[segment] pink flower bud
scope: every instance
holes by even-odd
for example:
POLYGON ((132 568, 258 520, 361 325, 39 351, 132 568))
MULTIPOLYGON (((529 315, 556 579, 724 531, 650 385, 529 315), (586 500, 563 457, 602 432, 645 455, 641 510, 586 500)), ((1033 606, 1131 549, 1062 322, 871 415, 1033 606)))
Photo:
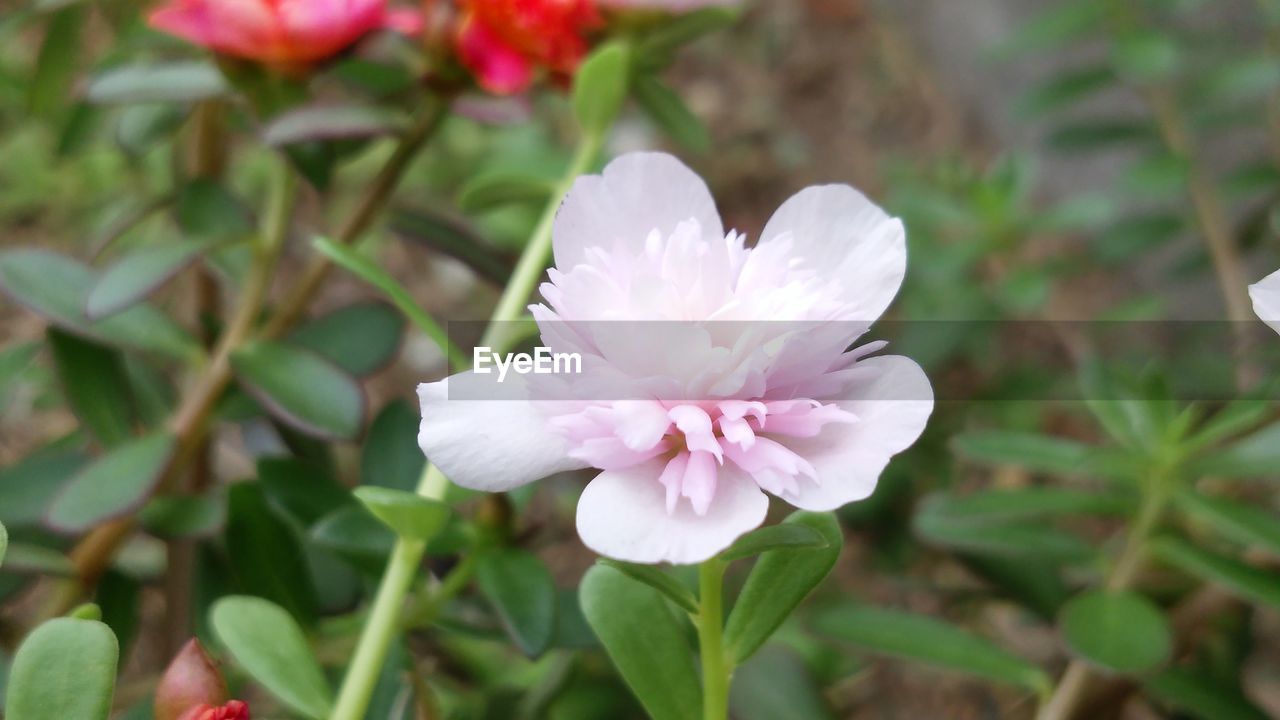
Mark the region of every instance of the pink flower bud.
POLYGON ((386 0, 297 0, 285 3, 274 0, 168 0, 150 14, 149 25, 219 53, 276 65, 293 65, 315 62, 337 54, 371 31, 388 28, 412 34, 421 30, 421 17, 416 13, 388 9, 386 0))
MULTIPOLYGON (((191 720, 190 711, 197 708, 208 708, 222 704, 227 700, 227 687, 220 671, 201 645, 198 640, 192 639, 178 653, 167 668, 157 688, 154 706, 154 720, 191 720)), ((201 720, 205 720, 205 716, 197 715, 201 720)))

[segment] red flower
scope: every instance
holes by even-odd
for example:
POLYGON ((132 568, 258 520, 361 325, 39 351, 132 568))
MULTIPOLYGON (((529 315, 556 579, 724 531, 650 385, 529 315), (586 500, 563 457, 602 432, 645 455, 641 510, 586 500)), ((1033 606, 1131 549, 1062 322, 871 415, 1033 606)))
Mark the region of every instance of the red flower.
POLYGON ((507 94, 523 90, 530 84, 537 69, 542 68, 561 79, 571 75, 588 50, 587 33, 603 24, 593 0, 463 0, 463 20, 459 27, 458 50, 463 64, 474 73, 482 87, 494 93, 507 94))
POLYGON ((337 54, 371 31, 386 27, 413 34, 420 28, 421 18, 417 14, 390 10, 385 0, 169 0, 149 14, 149 25, 219 53, 272 64, 310 63, 337 54))
POLYGON ((236 700, 232 700, 221 706, 217 707, 206 705, 195 706, 182 715, 178 720, 250 720, 249 710, 246 703, 236 700))

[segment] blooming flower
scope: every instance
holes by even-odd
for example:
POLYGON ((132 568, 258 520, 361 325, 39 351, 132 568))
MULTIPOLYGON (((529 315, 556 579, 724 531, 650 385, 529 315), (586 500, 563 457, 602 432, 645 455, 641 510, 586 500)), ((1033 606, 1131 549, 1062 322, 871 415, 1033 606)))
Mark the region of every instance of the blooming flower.
POLYGON ((588 484, 577 506, 577 528, 586 545, 603 555, 634 562, 695 563, 713 556, 765 519, 769 493, 799 508, 823 512, 869 496, 889 459, 917 440, 933 407, 932 390, 919 365, 901 356, 868 357, 882 342, 846 350, 890 304, 906 272, 904 227, 854 189, 839 184, 808 188, 791 198, 771 217, 754 249, 736 232, 725 233, 708 189, 698 176, 670 155, 641 153, 615 159, 601 175, 578 178, 557 213, 553 236, 555 267, 540 290, 547 304, 531 307, 545 347, 582 356, 583 376, 509 376, 498 394, 491 374, 463 373, 418 388, 424 414, 418 441, 431 461, 462 487, 504 491, 557 472, 590 467, 602 471, 588 484))
POLYGON ((390 28, 409 33, 416 32, 421 21, 416 12, 389 10, 386 0, 169 0, 149 15, 150 26, 220 53, 272 64, 308 63, 324 59, 340 52, 368 33, 381 28, 390 28))
POLYGON ((586 34, 603 23, 593 0, 464 0, 458 39, 459 58, 485 89, 498 94, 508 94, 521 91, 531 83, 537 68, 546 68, 553 76, 567 77, 573 72, 587 51, 586 34))
POLYGON ((1255 312, 1259 317, 1273 329, 1280 333, 1280 271, 1276 271, 1248 288, 1252 299, 1255 312))

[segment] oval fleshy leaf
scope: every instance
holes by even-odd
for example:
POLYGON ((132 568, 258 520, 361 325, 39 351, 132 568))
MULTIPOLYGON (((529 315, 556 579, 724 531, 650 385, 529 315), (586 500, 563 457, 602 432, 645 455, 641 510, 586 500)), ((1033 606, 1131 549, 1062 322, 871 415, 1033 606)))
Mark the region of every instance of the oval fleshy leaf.
POLYGON ((827 547, 827 540, 820 531, 806 525, 795 523, 784 523, 760 528, 741 537, 729 548, 720 555, 723 561, 731 561, 748 557, 783 548, 801 548, 818 549, 827 547))
POLYGON ((588 571, 580 583, 579 596, 583 614, 621 675, 651 717, 657 720, 697 720, 701 715, 702 695, 688 628, 671 610, 661 593, 607 565, 597 564, 588 571))
POLYGON ((198 357, 201 353, 198 343, 166 315, 147 305, 140 305, 98 321, 91 321, 85 314, 85 297, 98 278, 91 269, 74 259, 41 249, 18 249, 0 252, 0 289, 18 302, 62 328, 112 345, 152 352, 186 360, 198 357))
POLYGON ((93 103, 191 102, 226 94, 230 88, 217 69, 208 63, 197 60, 172 63, 116 67, 97 76, 88 85, 86 99, 93 103))
POLYGON ((409 120, 401 114, 377 107, 349 105, 345 106, 325 106, 315 105, 291 110, 271 120, 262 133, 262 139, 267 145, 276 147, 301 142, 369 138, 395 134, 407 128, 409 120))
POLYGON ((402 537, 412 540, 425 541, 437 534, 448 521, 451 511, 448 505, 410 492, 374 486, 366 486, 353 490, 355 497, 376 517, 402 537))
POLYGON ((111 630, 102 622, 67 617, 54 619, 39 626, 24 641, 18 651, 9 674, 4 716, 9 720, 107 720, 111 713, 119 651, 117 641, 111 630))
POLYGON ((1085 593, 1074 598, 1063 607, 1059 617, 1059 625, 1067 645, 1076 655, 1105 670, 1125 674, 1137 674, 1153 669, 1167 660, 1172 650, 1172 636, 1168 623, 1159 609, 1143 596, 1132 592, 1111 592, 1099 590, 1085 593))
POLYGON ((1014 655, 985 639, 932 617, 856 604, 830 608, 816 616, 814 627, 820 633, 852 643, 869 651, 1024 687, 1040 693, 1051 687, 1051 681, 1039 667, 1014 655))
POLYGON ((170 462, 176 447, 176 439, 168 433, 159 433, 123 444, 91 463, 70 480, 50 506, 46 518, 47 523, 56 530, 70 533, 81 532, 105 521, 121 516, 138 507, 149 497, 170 462))
POLYGON ((332 692, 302 630, 288 612, 273 603, 260 598, 244 596, 231 596, 217 600, 211 611, 211 624, 218 638, 236 661, 256 682, 290 708, 312 720, 321 720, 328 717, 332 706, 332 692))
POLYGON ((800 524, 815 530, 827 543, 821 547, 779 549, 762 555, 752 569, 729 615, 725 628, 725 645, 736 664, 745 661, 763 644, 800 603, 827 575, 839 557, 843 540, 838 523, 831 513, 801 512, 792 513, 783 524, 800 524))
POLYGON ((406 323, 404 317, 388 304, 377 300, 352 304, 311 320, 288 335, 288 343, 312 350, 358 378, 370 375, 387 366, 399 351, 406 323))
POLYGON ((104 318, 134 305, 157 290, 184 269, 197 260, 202 252, 210 246, 206 242, 177 240, 148 245, 130 253, 105 270, 90 291, 86 303, 86 314, 91 319, 104 318))
POLYGON ((479 588, 493 606, 511 637, 526 655, 533 657, 540 655, 550 643, 555 623, 556 589, 549 570, 537 557, 525 551, 514 549, 505 549, 480 555, 476 567, 476 577, 479 588))
POLYGON ((364 396, 358 384, 336 366, 312 352, 274 341, 255 341, 245 345, 232 354, 231 363, 235 373, 242 386, 278 418, 305 433, 326 439, 352 439, 359 433, 364 414, 364 396))

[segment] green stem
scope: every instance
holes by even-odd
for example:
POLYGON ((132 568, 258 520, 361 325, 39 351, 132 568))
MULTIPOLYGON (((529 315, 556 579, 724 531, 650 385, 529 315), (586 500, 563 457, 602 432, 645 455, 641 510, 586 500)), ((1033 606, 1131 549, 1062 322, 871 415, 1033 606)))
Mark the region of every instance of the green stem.
POLYGON ((703 694, 703 720, 726 720, 728 716, 728 697, 732 671, 723 643, 723 580, 726 564, 716 557, 702 563, 699 568, 700 600, 699 612, 696 617, 702 668, 703 694))
MULTIPOLYGON (((1132 587, 1146 558, 1147 541, 1162 517, 1168 498, 1168 473, 1161 469, 1152 474, 1143 490, 1142 500, 1121 552, 1108 574, 1104 586, 1107 591, 1120 592, 1132 587)), ((1035 720, 1067 720, 1074 716, 1086 693, 1092 676, 1089 666, 1080 660, 1070 662, 1052 694, 1042 703, 1035 720)))
MULTIPOLYGON (((352 662, 344 679, 334 711, 328 720, 359 720, 363 718, 392 638, 399 629, 404 600, 426 549, 425 543, 400 539, 395 546, 360 638, 352 662)), ((481 345, 501 348, 508 333, 506 324, 519 318, 550 258, 554 219, 562 198, 577 177, 589 170, 600 150, 603 140, 602 135, 590 133, 583 136, 570 165, 549 201, 492 315, 481 345)), ((448 487, 448 479, 435 466, 427 464, 417 488, 418 494, 431 499, 442 499, 448 487)))

